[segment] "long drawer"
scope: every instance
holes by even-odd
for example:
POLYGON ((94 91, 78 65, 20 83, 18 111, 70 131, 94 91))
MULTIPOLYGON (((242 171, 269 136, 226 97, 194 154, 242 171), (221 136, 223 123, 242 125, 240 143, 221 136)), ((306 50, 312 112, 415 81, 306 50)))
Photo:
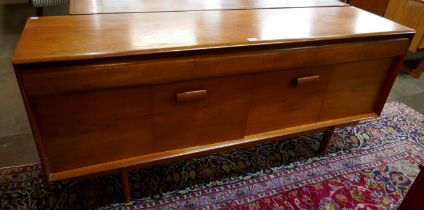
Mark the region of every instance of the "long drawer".
POLYGON ((165 83, 188 80, 192 80, 194 75, 192 58, 186 57, 180 58, 168 58, 124 61, 120 61, 115 63, 90 62, 89 64, 73 65, 66 64, 62 65, 42 66, 32 68, 23 72, 22 79, 25 90, 27 96, 32 97, 38 97, 48 95, 58 95, 73 92, 83 92, 115 88, 165 83))
POLYGON ((305 67, 325 65, 391 57, 401 55, 406 51, 409 43, 407 38, 401 39, 368 42, 357 42, 346 44, 336 44, 317 47, 300 47, 284 49, 264 50, 249 52, 219 53, 208 55, 196 55, 139 60, 135 59, 127 59, 123 61, 109 62, 92 62, 77 64, 71 64, 67 63, 61 64, 35 66, 27 69, 23 67, 22 76, 23 87, 27 96, 32 97, 38 97, 48 95, 58 95, 73 92, 82 92, 133 86, 162 84, 176 82, 244 74, 283 70, 305 67))
POLYGON ((409 43, 409 39, 395 39, 393 40, 387 40, 368 42, 356 42, 345 44, 340 44, 326 45, 318 47, 298 47, 286 49, 259 51, 260 52, 225 53, 212 56, 208 55, 204 56, 200 55, 195 57, 194 62, 194 78, 203 78, 262 72, 297 68, 353 62, 358 61, 391 57, 401 55, 407 50, 409 43))

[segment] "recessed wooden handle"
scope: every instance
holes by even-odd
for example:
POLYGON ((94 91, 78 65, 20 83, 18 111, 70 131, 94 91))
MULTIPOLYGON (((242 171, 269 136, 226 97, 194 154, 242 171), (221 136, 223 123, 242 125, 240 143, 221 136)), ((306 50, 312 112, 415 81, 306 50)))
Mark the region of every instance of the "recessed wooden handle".
POLYGON ((177 93, 176 98, 177 102, 180 103, 186 102, 195 101, 206 99, 207 95, 207 90, 197 90, 195 91, 191 91, 179 93, 177 93))
POLYGON ((297 78, 297 82, 296 85, 297 87, 307 84, 314 83, 318 81, 319 81, 319 75, 312 75, 314 76, 301 77, 297 78))

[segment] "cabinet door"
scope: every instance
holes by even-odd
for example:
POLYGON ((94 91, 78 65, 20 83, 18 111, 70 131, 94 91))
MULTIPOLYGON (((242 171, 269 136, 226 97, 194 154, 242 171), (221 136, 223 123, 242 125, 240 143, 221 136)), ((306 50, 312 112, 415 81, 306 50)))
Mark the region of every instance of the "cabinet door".
POLYGON ((243 139, 244 135, 250 95, 251 76, 236 76, 213 79, 209 79, 163 85, 153 87, 154 123, 154 149, 156 152, 202 145, 220 142, 227 140, 243 139))
POLYGON ((393 58, 383 59, 357 62, 353 63, 339 64, 335 66, 333 72, 323 104, 320 116, 320 120, 326 120, 363 114, 374 113, 377 100, 383 85, 393 64, 393 58))
POLYGON ((35 115, 43 144, 52 172, 56 172, 71 169, 147 154, 152 152, 152 115, 151 92, 149 87, 142 87, 138 88, 132 88, 55 96, 48 96, 31 99, 32 108, 35 115))
POLYGON ((285 128, 293 126, 316 122, 318 118, 322 101, 333 66, 320 66, 322 67, 304 68, 264 73, 255 75, 252 100, 249 112, 246 133, 248 135, 256 134, 285 128))

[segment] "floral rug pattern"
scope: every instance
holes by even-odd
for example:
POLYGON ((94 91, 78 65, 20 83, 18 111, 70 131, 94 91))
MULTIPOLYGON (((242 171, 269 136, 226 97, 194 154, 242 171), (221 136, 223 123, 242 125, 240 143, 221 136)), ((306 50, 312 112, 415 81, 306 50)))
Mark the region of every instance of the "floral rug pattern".
POLYGON ((0 169, 0 209, 178 209, 354 209, 358 208, 373 209, 396 209, 419 172, 417 165, 424 162, 424 116, 399 102, 387 103, 381 117, 374 119, 365 120, 355 127, 337 129, 335 138, 331 145, 329 155, 321 157, 316 153, 322 133, 317 133, 288 140, 176 162, 133 171, 130 175, 133 201, 129 203, 120 203, 120 195, 119 176, 105 176, 89 180, 72 180, 52 183, 48 183, 39 164, 0 169))

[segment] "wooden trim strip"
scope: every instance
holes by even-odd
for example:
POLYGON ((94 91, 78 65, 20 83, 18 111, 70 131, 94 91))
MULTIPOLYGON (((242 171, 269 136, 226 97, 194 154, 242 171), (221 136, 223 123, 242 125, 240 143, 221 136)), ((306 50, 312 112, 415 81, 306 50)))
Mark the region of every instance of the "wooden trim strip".
POLYGON ((265 133, 247 136, 243 139, 229 141, 212 144, 181 149, 145 155, 94 165, 70 170, 53 173, 48 175, 50 181, 56 181, 106 172, 112 170, 123 168, 135 168, 141 166, 145 167, 155 164, 159 164, 172 161, 180 160, 193 157, 206 155, 223 151, 255 145, 290 138, 300 134, 312 132, 333 126, 343 126, 347 123, 352 123, 365 118, 377 117, 376 113, 369 113, 360 115, 315 123, 293 127, 265 133))

